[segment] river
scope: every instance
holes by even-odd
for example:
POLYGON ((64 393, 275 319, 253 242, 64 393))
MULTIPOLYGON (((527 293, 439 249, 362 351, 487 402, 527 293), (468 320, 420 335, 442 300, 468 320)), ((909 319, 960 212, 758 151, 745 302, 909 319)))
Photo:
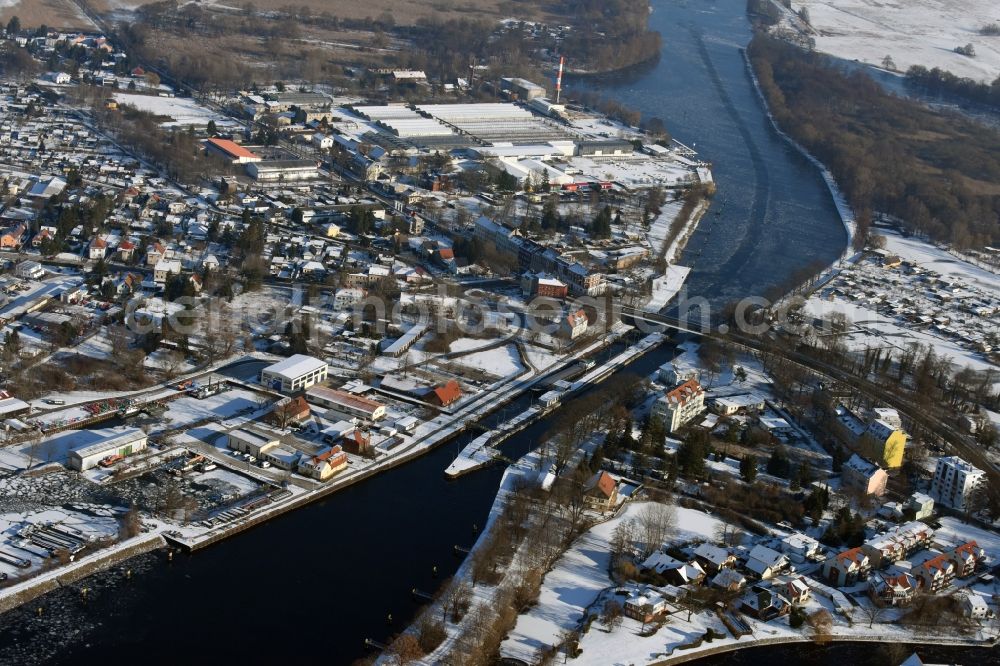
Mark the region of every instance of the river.
MULTIPOLYGON (((470 545, 493 500, 501 472, 497 466, 448 482, 442 474, 463 438, 414 461, 202 551, 167 562, 162 553, 149 554, 87 580, 91 591, 85 604, 76 588, 61 590, 0 617, 0 663, 71 663, 280 662, 346 664, 366 654, 363 638, 384 640, 407 624, 417 610, 409 591, 413 588, 430 591, 459 566, 452 545, 470 545)), ((750 40, 744 0, 655 1, 651 25, 665 36, 662 57, 654 66, 606 81, 588 83, 642 111, 663 118, 674 135, 713 162, 718 191, 713 206, 690 243, 682 261, 693 266, 688 289, 718 304, 746 295, 763 294, 809 264, 833 261, 841 253, 846 235, 817 170, 772 132, 747 76, 739 49, 750 40)), ((543 420, 502 444, 507 455, 520 455, 538 441, 550 424, 543 420)), ((671 356, 669 343, 638 360, 622 372, 648 373, 671 356)))
POLYGON ((808 266, 833 263, 844 249, 846 233, 822 178, 810 162, 773 131, 747 74, 741 50, 752 38, 743 0, 654 0, 650 26, 662 34, 664 46, 660 59, 653 65, 597 79, 569 80, 566 86, 570 98, 575 85, 593 89, 649 116, 661 117, 672 135, 698 152, 700 158, 711 162, 718 190, 711 207, 688 244, 680 263, 694 267, 686 284, 690 294, 708 298, 715 307, 746 296, 764 296, 773 286, 785 284, 796 272, 808 266))

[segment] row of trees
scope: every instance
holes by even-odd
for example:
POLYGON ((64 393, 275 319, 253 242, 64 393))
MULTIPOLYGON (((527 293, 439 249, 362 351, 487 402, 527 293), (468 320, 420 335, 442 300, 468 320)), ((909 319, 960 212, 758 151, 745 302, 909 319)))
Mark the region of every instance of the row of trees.
POLYGON ((1000 75, 991 83, 984 83, 971 78, 961 77, 936 67, 930 69, 919 65, 915 65, 907 69, 906 76, 907 81, 933 94, 940 94, 953 95, 979 103, 1000 107, 1000 75))

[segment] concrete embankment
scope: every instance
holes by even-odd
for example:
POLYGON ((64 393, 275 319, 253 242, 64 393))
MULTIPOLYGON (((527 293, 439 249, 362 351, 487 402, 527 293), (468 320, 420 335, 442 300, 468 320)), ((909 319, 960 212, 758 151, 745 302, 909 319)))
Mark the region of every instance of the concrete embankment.
MULTIPOLYGON (((704 643, 688 650, 676 649, 672 655, 654 663, 650 666, 671 666, 739 650, 751 650, 781 645, 810 643, 815 642, 808 635, 759 638, 743 641, 714 644, 704 643)), ((915 636, 905 641, 907 644, 928 645, 990 649, 994 644, 959 636, 915 636)), ((883 643, 890 642, 885 635, 870 635, 834 634, 829 638, 830 642, 845 643, 883 643)))
POLYGON ((104 570, 131 558, 165 546, 164 538, 158 534, 146 534, 85 556, 72 563, 51 571, 43 573, 0 590, 0 613, 3 613, 57 589, 74 583, 86 577, 104 570))

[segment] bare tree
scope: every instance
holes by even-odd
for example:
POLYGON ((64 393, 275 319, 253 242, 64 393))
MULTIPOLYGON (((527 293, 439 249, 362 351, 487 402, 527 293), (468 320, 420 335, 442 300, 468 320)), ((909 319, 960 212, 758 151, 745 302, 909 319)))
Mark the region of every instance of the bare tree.
POLYGON ((816 612, 808 616, 808 623, 811 628, 814 642, 818 644, 827 644, 831 639, 831 635, 833 622, 833 618, 827 610, 823 609, 816 612))
POLYGON ((386 651, 387 662, 395 666, 402 666, 413 662, 424 656, 424 652, 421 648, 417 637, 409 633, 403 633, 396 638, 388 647, 386 651))
POLYGON ((661 503, 647 503, 640 512, 638 516, 638 527, 643 547, 643 557, 647 556, 654 552, 666 541, 676 524, 676 514, 672 505, 661 503))
POLYGON ((609 631, 613 631, 622 624, 623 607, 617 600, 609 600, 604 603, 601 621, 608 627, 609 631))
POLYGON ((636 536, 636 528, 635 523, 632 519, 620 522, 613 531, 610 543, 611 559, 611 564, 613 568, 615 563, 634 548, 636 536))
POLYGON ((860 605, 859 610, 863 617, 869 619, 869 629, 873 628, 873 625, 880 620, 886 615, 887 608, 874 601, 868 605, 860 605))

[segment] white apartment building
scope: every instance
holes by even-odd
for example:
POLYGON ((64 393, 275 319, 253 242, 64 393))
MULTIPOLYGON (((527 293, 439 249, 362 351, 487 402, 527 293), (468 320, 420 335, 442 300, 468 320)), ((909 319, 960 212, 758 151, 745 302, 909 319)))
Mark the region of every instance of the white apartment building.
POLYGON ((695 379, 690 379, 667 393, 655 402, 652 409, 652 414, 660 418, 671 433, 675 432, 704 411, 705 393, 699 382, 695 379))
POLYGON ((977 492, 985 489, 986 477, 985 473, 957 456, 947 456, 939 459, 936 468, 932 482, 930 494, 933 499, 939 503, 960 511, 965 511, 968 500, 977 492))

